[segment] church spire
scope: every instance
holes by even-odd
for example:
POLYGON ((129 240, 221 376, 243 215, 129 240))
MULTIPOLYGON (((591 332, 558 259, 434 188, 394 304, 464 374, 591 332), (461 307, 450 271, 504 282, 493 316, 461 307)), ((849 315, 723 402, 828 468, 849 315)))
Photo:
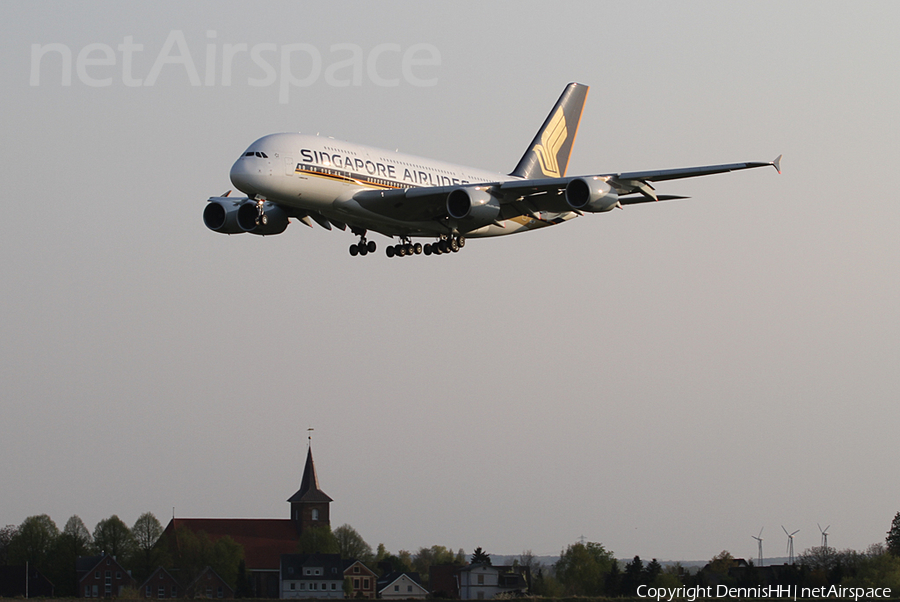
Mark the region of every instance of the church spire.
POLYGON ((300 488, 288 501, 292 503, 297 502, 329 502, 333 501, 320 487, 310 446, 307 456, 305 467, 301 481, 300 488))
POLYGON ((299 490, 287 500, 291 505, 291 517, 297 528, 298 534, 303 532, 306 528, 324 526, 330 526, 329 505, 332 500, 320 487, 310 445, 308 450, 306 462, 299 490))

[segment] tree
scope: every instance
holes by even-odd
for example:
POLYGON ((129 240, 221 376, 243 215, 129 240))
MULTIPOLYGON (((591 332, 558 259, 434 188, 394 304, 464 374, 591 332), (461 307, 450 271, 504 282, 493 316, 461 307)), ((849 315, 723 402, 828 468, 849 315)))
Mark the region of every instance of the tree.
POLYGON ((340 544, 328 525, 322 525, 324 526, 305 529, 298 540, 297 548, 297 552, 303 554, 323 553, 334 554, 340 553, 340 544))
POLYGON ((530 549, 522 552, 517 559, 519 566, 525 567, 533 578, 543 566, 530 549))
POLYGON ((891 553, 885 553, 878 555, 867 555, 862 559, 853 576, 842 580, 842 584, 850 587, 877 588, 887 587, 894 591, 900 590, 900 558, 891 553))
POLYGON ((81 518, 74 515, 67 520, 62 533, 58 538, 53 556, 54 562, 53 573, 46 575, 55 585, 55 595, 60 596, 75 596, 77 592, 77 576, 75 570, 76 561, 79 556, 89 555, 92 549, 92 539, 90 533, 81 518))
POLYGON ((62 536, 66 537, 68 545, 71 545, 73 554, 75 557, 87 555, 93 546, 93 540, 91 535, 81 518, 77 515, 73 515, 67 521, 62 532, 62 536))
POLYGON ((408 551, 402 550, 396 555, 389 553, 382 542, 377 546, 377 550, 374 561, 377 563, 377 572, 383 575, 393 572, 412 572, 412 559, 411 555, 408 551))
POLYGON ((451 550, 446 547, 438 545, 434 545, 429 548, 421 547, 411 559, 411 568, 420 575, 424 586, 430 586, 430 567, 440 565, 448 565, 456 564, 456 556, 451 550))
POLYGON ((567 595, 594 596, 604 595, 606 576, 615 562, 612 552, 606 550, 602 544, 593 542, 581 543, 579 542, 569 546, 565 551, 561 552, 560 559, 554 564, 556 577, 562 585, 567 595))
POLYGON ((128 526, 115 514, 107 519, 99 521, 95 527, 93 537, 95 549, 101 554, 109 554, 118 559, 124 559, 131 556, 135 548, 134 538, 128 526))
POLYGON ((645 568, 645 572, 644 583, 648 584, 652 584, 659 576, 663 570, 662 566, 655 557, 650 562, 645 568))
POLYGON ((11 542, 17 531, 16 525, 8 525, 0 529, 0 566, 4 566, 9 564, 9 547, 11 542))
POLYGON ((886 542, 887 549, 889 553, 895 556, 900 556, 900 512, 897 512, 894 517, 890 529, 887 533, 886 542))
POLYGON ((252 589, 249 577, 247 573, 245 561, 241 559, 238 565, 236 585, 235 586, 235 598, 247 598, 252 596, 252 589))
POLYGON ((371 547, 351 525, 345 524, 335 529, 333 533, 338 543, 339 549, 342 559, 354 559, 362 561, 364 563, 369 563, 374 558, 371 547))
POLYGON ((212 547, 212 555, 208 563, 213 569, 217 573, 234 589, 236 586, 238 575, 238 570, 244 556, 244 551, 242 546, 229 536, 223 536, 215 541, 212 547))
POLYGON ((389 554, 386 549, 386 547, 383 543, 379 543, 376 551, 374 560, 376 563, 380 562, 386 558, 389 554))
POLYGON ((642 560, 637 554, 630 563, 626 563, 622 579, 622 593, 629 596, 636 595, 636 590, 640 585, 645 583, 645 571, 642 560))
POLYGON ((146 512, 138 517, 131 530, 134 542, 134 553, 131 564, 135 579, 140 583, 146 579, 161 562, 162 551, 156 544, 163 532, 163 528, 159 520, 150 512, 146 512))
POLYGON ((180 580, 185 583, 191 583, 208 565, 215 571, 234 589, 237 585, 240 565, 244 554, 243 547, 228 536, 221 537, 214 541, 203 531, 196 532, 184 527, 178 527, 173 538, 166 542, 172 561, 173 568, 180 572, 180 580))
POLYGON ((481 547, 476 547, 471 558, 470 563, 473 564, 478 564, 491 565, 490 555, 484 552, 481 547))
POLYGON ((622 574, 618 565, 618 561, 613 560, 612 564, 605 577, 605 592, 608 597, 619 597, 622 592, 622 574))
POLYGON ((49 568, 48 563, 50 556, 53 551, 59 536, 59 531, 56 525, 48 515, 43 514, 27 517, 18 528, 9 545, 9 564, 25 564, 26 562, 44 572, 49 568))

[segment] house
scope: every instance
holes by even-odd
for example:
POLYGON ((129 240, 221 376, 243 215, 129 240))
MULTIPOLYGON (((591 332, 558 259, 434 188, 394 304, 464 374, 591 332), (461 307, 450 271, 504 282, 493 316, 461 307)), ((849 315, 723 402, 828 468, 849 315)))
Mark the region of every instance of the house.
POLYGON ((418 573, 393 572, 385 575, 379 580, 377 585, 379 598, 394 600, 417 599, 425 599, 429 593, 421 584, 418 573))
POLYGON ((455 564, 445 564, 443 565, 432 565, 429 569, 429 584, 431 589, 431 593, 434 598, 447 599, 459 599, 459 579, 458 574, 463 565, 455 564))
POLYGON ((280 594, 280 561, 282 554, 295 554, 300 534, 307 529, 320 526, 330 526, 330 515, 329 506, 332 499, 320 489, 310 445, 299 489, 288 500, 290 507, 290 518, 284 519, 194 518, 172 518, 160 539, 172 549, 178 546, 178 532, 182 529, 187 529, 195 533, 205 533, 213 542, 227 535, 243 547, 245 564, 252 597, 278 598, 280 594))
POLYGON ((211 567, 207 566, 186 588, 186 593, 188 598, 227 599, 231 599, 235 598, 234 591, 211 567))
POLYGON ((526 594, 529 588, 530 573, 527 567, 497 566, 486 564, 474 564, 459 568, 459 595, 460 599, 490 599, 501 593, 518 594, 526 594))
POLYGON ((344 578, 349 581, 349 588, 348 597, 353 598, 359 598, 374 599, 377 595, 377 584, 378 578, 376 574, 361 562, 357 560, 343 560, 344 568, 344 578))
POLYGON ((280 598, 313 598, 317 599, 332 598, 344 598, 344 576, 343 563, 339 554, 283 554, 281 558, 280 581, 281 587, 280 598))
POLYGON ((78 581, 78 586, 76 592, 79 597, 90 598, 119 596, 126 587, 135 588, 137 583, 131 576, 117 561, 113 556, 106 554, 100 556, 82 557, 76 558, 76 574, 78 581))
POLYGON ((235 595, 233 588, 208 565, 198 576, 186 585, 176 576, 177 571, 171 572, 162 567, 158 567, 139 588, 140 596, 146 599, 205 598, 233 599, 235 595))
POLYGON ((32 565, 2 565, 0 569, 0 598, 15 598, 54 597, 54 585, 32 565))
POLYGON ((184 591, 175 577, 167 570, 160 565, 139 588, 140 595, 145 598, 155 598, 159 599, 170 598, 177 598, 184 595, 184 591))

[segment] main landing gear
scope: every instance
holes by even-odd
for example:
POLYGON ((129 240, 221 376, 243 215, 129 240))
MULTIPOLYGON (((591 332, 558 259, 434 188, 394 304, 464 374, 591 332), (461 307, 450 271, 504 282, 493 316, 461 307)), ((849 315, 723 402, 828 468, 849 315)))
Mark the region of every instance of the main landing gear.
POLYGON ((356 244, 351 245, 349 248, 350 255, 355 256, 359 255, 364 256, 370 253, 374 253, 377 248, 375 241, 366 241, 366 230, 362 229, 357 229, 353 228, 352 232, 360 237, 360 241, 356 244))
POLYGON ((422 245, 421 243, 411 243, 408 237, 402 237, 400 244, 386 247, 386 255, 389 257, 402 257, 410 255, 416 255, 424 253, 426 255, 439 255, 458 251, 465 246, 465 238, 457 235, 450 236, 446 235, 441 235, 440 240, 434 243, 422 245))
POLYGON ((386 247, 386 255, 389 257, 403 257, 408 255, 421 254, 423 251, 423 245, 420 243, 411 243, 408 237, 401 237, 401 242, 398 244, 386 247))

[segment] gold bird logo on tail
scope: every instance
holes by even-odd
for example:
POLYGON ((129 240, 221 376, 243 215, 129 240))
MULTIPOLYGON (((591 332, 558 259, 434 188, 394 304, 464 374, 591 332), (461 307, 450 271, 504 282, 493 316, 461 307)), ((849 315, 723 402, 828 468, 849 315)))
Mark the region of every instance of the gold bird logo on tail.
POLYGON ((541 136, 541 143, 535 145, 533 150, 537 157, 544 175, 548 177, 561 177, 557 156, 568 135, 565 117, 561 106, 554 115, 550 123, 541 136))

